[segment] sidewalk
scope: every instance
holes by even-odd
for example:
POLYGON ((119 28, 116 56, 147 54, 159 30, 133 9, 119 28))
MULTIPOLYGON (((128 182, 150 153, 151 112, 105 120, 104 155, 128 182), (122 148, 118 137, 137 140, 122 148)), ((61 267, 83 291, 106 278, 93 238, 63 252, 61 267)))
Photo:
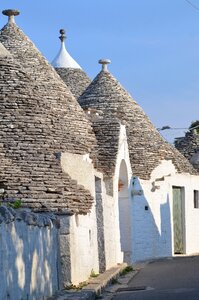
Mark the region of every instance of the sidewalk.
POLYGON ((116 293, 120 290, 122 290, 128 288, 128 284, 134 276, 138 273, 139 269, 135 268, 134 270, 130 272, 125 275, 122 275, 117 278, 117 280, 113 281, 113 283, 105 288, 103 293, 100 298, 101 299, 107 300, 111 300, 116 293))
POLYGON ((124 276, 120 276, 120 273, 126 268, 127 264, 120 264, 108 270, 98 276, 98 277, 94 278, 90 278, 88 281, 88 285, 81 289, 80 291, 76 290, 64 290, 59 292, 55 295, 52 297, 48 298, 48 300, 92 300, 96 299, 97 296, 101 295, 100 298, 103 299, 111 299, 109 296, 114 293, 118 288, 122 288, 127 286, 128 283, 131 279, 137 272, 138 271, 133 271, 124 276), (108 297, 107 296, 110 298, 105 298, 103 297, 108 297), (112 283, 117 283, 115 284, 110 284, 112 283), (103 296, 101 294, 104 292, 103 296))

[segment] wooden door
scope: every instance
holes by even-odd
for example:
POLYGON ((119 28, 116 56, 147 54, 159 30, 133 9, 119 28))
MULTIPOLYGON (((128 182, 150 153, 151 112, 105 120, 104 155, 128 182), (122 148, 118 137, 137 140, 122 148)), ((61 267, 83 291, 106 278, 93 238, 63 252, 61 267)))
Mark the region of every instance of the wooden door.
POLYGON ((183 254, 184 252, 184 214, 183 195, 184 189, 180 187, 173 187, 173 223, 174 243, 174 253, 177 254, 183 254))

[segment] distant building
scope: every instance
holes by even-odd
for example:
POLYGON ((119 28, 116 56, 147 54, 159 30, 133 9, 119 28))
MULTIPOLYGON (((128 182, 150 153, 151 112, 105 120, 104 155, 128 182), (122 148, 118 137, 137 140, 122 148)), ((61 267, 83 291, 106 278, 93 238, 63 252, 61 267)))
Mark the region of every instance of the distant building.
POLYGON ((0 209, 0 299, 42 299, 51 295, 58 289, 85 281, 93 273, 103 272, 119 263, 126 262, 130 264, 137 261, 154 258, 199 252, 199 236, 197 230, 199 226, 199 179, 198 172, 180 152, 164 140, 141 108, 108 70, 109 59, 100 59, 102 69, 92 82, 68 53, 64 44, 65 35, 64 30, 60 31, 61 49, 53 63, 54 68, 50 65, 30 40, 15 23, 14 17, 20 13, 16 10, 6 10, 2 13, 10 18, 0 32, 0 200, 3 204, 0 209), (22 206, 18 209, 12 209, 16 204, 20 200, 22 206))
POLYGON ((187 132, 184 137, 180 137, 175 139, 175 147, 187 158, 197 171, 199 171, 199 134, 195 131, 197 130, 191 130, 187 132))

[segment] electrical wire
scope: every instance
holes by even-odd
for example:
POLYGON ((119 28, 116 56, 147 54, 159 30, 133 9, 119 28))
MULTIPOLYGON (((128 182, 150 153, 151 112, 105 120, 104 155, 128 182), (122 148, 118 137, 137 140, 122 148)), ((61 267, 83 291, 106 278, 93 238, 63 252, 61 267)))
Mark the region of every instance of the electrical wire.
POLYGON ((195 9, 198 11, 199 11, 199 7, 194 4, 189 0, 184 0, 195 9))
POLYGON ((157 128, 158 131, 167 130, 191 130, 199 128, 199 125, 198 125, 196 126, 195 126, 191 128, 173 128, 169 126, 164 126, 161 128, 157 128))

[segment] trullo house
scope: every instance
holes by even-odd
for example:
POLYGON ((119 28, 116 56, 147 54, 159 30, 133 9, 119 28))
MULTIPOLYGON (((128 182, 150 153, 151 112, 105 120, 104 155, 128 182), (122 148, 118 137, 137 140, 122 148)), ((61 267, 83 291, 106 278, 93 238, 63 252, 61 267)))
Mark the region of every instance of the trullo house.
POLYGON ((100 59, 101 70, 92 82, 81 67, 70 55, 65 46, 65 33, 63 28, 60 32, 61 47, 51 66, 31 41, 15 23, 15 17, 20 14, 18 10, 3 10, 9 21, 0 31, 0 203, 0 299, 42 299, 53 294, 58 290, 72 283, 76 285, 88 278, 92 272, 102 272, 122 262, 132 263, 146 259, 199 252, 199 235, 197 231, 199 224, 199 177, 197 171, 180 152, 162 138, 137 102, 126 91, 110 72, 109 59, 100 59))

